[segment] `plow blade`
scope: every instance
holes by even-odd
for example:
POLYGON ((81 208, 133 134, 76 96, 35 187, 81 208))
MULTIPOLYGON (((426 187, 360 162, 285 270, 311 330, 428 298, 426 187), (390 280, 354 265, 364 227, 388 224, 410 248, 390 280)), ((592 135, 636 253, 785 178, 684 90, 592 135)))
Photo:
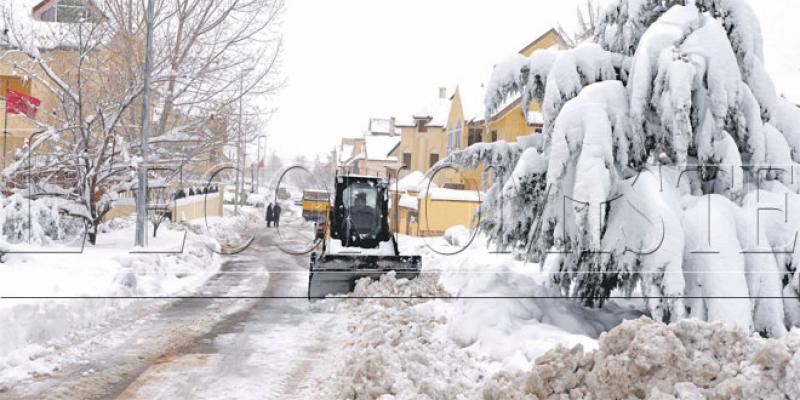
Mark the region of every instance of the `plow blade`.
POLYGON ((330 294, 341 294, 351 292, 354 288, 357 280, 366 277, 373 279, 378 279, 382 275, 394 270, 397 278, 413 279, 419 275, 421 266, 421 256, 415 256, 355 255, 327 254, 320 256, 312 253, 309 280, 308 299, 320 299, 330 294))

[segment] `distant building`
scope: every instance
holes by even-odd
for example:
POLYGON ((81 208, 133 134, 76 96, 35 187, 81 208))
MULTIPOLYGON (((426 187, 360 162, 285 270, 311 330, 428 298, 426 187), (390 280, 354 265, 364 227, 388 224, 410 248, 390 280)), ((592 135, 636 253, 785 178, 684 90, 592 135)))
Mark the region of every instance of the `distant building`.
POLYGON ((396 125, 395 117, 388 118, 370 118, 367 130, 357 135, 343 138, 338 149, 338 167, 352 174, 388 177, 394 178, 395 171, 399 168, 400 164, 396 156, 390 155, 391 150, 399 144, 401 131, 396 125))

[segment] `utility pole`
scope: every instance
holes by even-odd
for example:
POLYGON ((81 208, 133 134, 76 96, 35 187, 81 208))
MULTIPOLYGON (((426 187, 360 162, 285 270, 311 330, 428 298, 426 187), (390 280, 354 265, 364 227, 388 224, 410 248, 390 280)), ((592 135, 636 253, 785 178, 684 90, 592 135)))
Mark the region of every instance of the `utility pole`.
POLYGON ((247 69, 243 69, 240 74, 240 92, 239 105, 238 128, 237 159, 236 178, 235 191, 236 189, 234 211, 238 215, 239 206, 244 189, 244 172, 244 162, 243 157, 247 157, 244 154, 244 137, 242 128, 243 98, 244 94, 243 83, 245 72, 249 72, 251 68, 247 69))
POLYGON ((258 157, 257 182, 257 186, 260 188, 263 184, 263 171, 265 168, 265 164, 262 168, 262 162, 263 164, 266 157, 266 147, 268 135, 260 135, 258 138, 258 157), (263 151, 262 148, 262 144, 261 139, 263 139, 263 151))
POLYGON ((137 212, 135 245, 141 247, 146 246, 147 230, 147 176, 148 148, 150 121, 149 108, 150 87, 152 63, 152 53, 154 10, 154 6, 155 0, 148 0, 146 23, 147 27, 146 38, 146 49, 145 56, 144 77, 141 134, 141 161, 138 168, 138 188, 136 196, 136 204, 137 212))

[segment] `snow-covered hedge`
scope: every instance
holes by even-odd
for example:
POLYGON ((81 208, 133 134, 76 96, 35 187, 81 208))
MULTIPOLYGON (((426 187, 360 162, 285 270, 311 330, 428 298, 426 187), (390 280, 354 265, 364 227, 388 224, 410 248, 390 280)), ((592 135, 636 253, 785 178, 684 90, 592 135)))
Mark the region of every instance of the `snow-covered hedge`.
POLYGON ((0 198, 0 236, 9 243, 27 242, 30 235, 30 244, 41 245, 48 245, 56 241, 75 237, 83 231, 84 224, 82 220, 64 215, 60 210, 58 198, 48 197, 29 201, 18 193, 5 198, 0 198))
POLYGON ((602 305, 615 289, 624 294, 642 293, 654 319, 671 322, 687 316, 733 322, 771 336, 782 336, 788 327, 800 325, 800 259, 793 254, 797 221, 794 209, 799 208, 797 165, 800 160, 800 109, 778 96, 764 66, 760 23, 744 0, 614 0, 603 13, 593 41, 564 51, 538 50, 528 58, 517 55, 496 66, 485 96, 488 116, 510 96, 521 95, 525 106, 534 99, 542 105, 545 126, 540 140, 475 145, 452 157, 466 166, 491 165, 497 178, 484 205, 484 215, 503 213, 505 221, 488 216, 481 226, 493 239, 529 260, 542 262, 563 294, 580 298, 586 305, 602 305))

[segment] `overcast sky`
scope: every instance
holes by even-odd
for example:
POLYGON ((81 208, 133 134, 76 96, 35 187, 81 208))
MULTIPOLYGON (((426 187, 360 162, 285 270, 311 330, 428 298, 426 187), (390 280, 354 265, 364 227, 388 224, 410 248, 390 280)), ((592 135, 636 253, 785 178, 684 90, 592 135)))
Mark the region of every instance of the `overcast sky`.
MULTIPOLYGON (((493 64, 518 50, 560 21, 568 29, 576 18, 576 4, 585 0, 503 0, 481 1, 445 0, 288 0, 283 29, 285 50, 281 69, 287 79, 287 86, 276 100, 278 110, 265 130, 270 136, 268 146, 286 159, 300 153, 308 156, 329 151, 343 135, 351 135, 366 129, 369 117, 406 116, 431 100, 441 85, 452 90, 457 83, 478 83, 486 80, 493 64)), ((767 65, 779 90, 800 102, 800 25, 796 22, 800 11, 800 1, 792 0, 750 1, 761 20, 767 65)))

